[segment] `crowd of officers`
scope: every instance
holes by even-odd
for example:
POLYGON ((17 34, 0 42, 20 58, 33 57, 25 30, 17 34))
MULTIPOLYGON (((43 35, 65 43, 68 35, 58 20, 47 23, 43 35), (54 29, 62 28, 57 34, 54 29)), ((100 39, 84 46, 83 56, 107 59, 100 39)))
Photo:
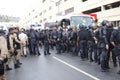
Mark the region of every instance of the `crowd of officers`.
MULTIPOLYGON (((47 29, 43 30, 36 30, 32 29, 28 30, 23 29, 19 30, 19 29, 15 27, 9 29, 9 33, 7 35, 4 30, 0 30, 0 76, 0 80, 6 80, 5 78, 4 69, 8 70, 12 70, 13 69, 9 67, 10 59, 12 59, 14 63, 14 68, 20 68, 21 64, 22 64, 20 61, 21 56, 27 57, 28 54, 33 55, 37 55, 37 56, 41 55, 40 51, 40 47, 44 46, 44 55, 50 55, 50 49, 56 50, 56 54, 69 53, 76 56, 80 56, 81 60, 86 61, 84 60, 89 60, 90 62, 94 62, 99 64, 100 66, 101 64, 101 71, 104 72, 108 72, 110 68, 109 61, 110 63, 110 55, 112 55, 112 59, 114 67, 119 67, 120 64, 120 28, 116 29, 112 28, 114 27, 112 23, 106 20, 103 20, 101 24, 98 26, 97 24, 95 27, 91 26, 90 25, 88 30, 85 25, 79 25, 79 31, 76 27, 70 28, 69 29, 66 27, 60 26, 62 27, 58 29, 54 28, 50 30, 47 29), (1 67, 3 64, 5 66, 1 67), (117 60, 118 62, 119 64, 117 64, 117 60)), ((118 74, 120 74, 120 70, 119 69, 118 74)))
MULTIPOLYGON (((114 29, 114 26, 112 22, 105 20, 104 19, 98 27, 98 25, 94 26, 89 26, 89 28, 88 28, 84 25, 83 24, 79 25, 79 30, 75 27, 67 29, 67 27, 65 26, 59 29, 52 29, 51 31, 47 30, 44 31, 44 54, 50 54, 49 49, 49 48, 54 49, 54 45, 56 48, 57 54, 66 53, 70 53, 77 56, 79 55, 83 61, 88 60, 91 62, 95 61, 94 62, 99 64, 100 66, 101 64, 101 71, 104 72, 108 72, 110 68, 110 60, 114 61, 113 62, 113 66, 116 67, 120 65, 120 30, 119 26, 118 29, 114 29), (118 64, 117 62, 118 60, 118 64)), ((120 68, 119 71, 116 73, 120 74, 120 68)))

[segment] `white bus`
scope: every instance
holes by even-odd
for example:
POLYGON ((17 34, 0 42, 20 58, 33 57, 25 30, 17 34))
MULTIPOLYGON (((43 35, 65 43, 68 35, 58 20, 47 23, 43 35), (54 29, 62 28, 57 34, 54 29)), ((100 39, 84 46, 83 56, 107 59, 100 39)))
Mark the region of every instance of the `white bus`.
POLYGON ((51 27, 58 27, 59 26, 63 27, 63 24, 65 24, 65 26, 77 27, 78 25, 81 25, 81 24, 87 27, 91 26, 94 23, 94 20, 93 17, 89 15, 82 14, 82 15, 67 15, 67 16, 59 16, 52 19, 45 23, 45 27, 50 27, 51 28, 51 27), (64 22, 64 23, 63 23, 64 22))

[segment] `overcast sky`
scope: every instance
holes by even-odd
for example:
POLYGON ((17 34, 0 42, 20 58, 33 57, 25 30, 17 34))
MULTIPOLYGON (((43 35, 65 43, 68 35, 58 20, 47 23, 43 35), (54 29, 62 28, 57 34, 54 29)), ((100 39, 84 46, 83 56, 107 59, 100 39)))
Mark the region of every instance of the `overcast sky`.
MULTIPOLYGON (((34 4, 35 4, 35 1, 38 1, 38 0, 0 0, 0 14, 4 14, 5 15, 15 16, 15 17, 22 17, 25 13, 26 10, 28 10, 34 4)), ((40 1, 40 0, 39 1, 40 1)))

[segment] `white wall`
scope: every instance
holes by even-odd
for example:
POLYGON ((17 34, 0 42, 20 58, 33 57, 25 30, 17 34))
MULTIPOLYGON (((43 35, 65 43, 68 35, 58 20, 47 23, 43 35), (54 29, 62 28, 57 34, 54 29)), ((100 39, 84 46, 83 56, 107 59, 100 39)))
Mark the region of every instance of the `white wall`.
MULTIPOLYGON (((40 2, 39 1, 41 1, 42 0, 38 0, 38 1, 37 3, 36 1, 36 5, 35 3, 30 10, 26 12, 26 19, 23 19, 21 22, 22 25, 28 26, 29 24, 40 23, 40 20, 44 21, 42 20, 46 18, 47 19, 49 19, 51 15, 53 18, 58 12, 58 6, 57 8, 55 2, 59 1, 57 0, 46 0, 44 3, 40 2), (44 10, 48 11, 41 16, 39 16, 40 11, 41 12, 43 13, 44 10), (37 15, 40 17, 37 18, 33 18, 37 15), (49 6, 53 7, 51 8, 53 9, 49 10, 49 6), (35 9, 35 12, 32 12, 33 9, 35 9), (29 17, 28 14, 31 13, 31 14, 29 17), (29 21, 29 23, 25 23, 27 22, 29 21), (52 1, 54 2, 51 2, 52 1)), ((120 1, 118 0, 89 0, 85 2, 81 2, 81 0, 67 0, 65 3, 64 0, 61 0, 61 5, 59 7, 59 12, 62 12, 63 15, 65 10, 70 8, 73 7, 74 7, 74 12, 72 13, 80 13, 84 11, 92 9, 100 6, 103 7, 103 5, 105 5, 113 2, 120 1)), ((120 7, 117 8, 106 10, 103 9, 101 12, 98 12, 96 13, 99 20, 106 19, 111 20, 109 21, 113 21, 120 20, 120 7)), ((42 23, 46 23, 44 22, 46 21, 42 22, 42 23)))

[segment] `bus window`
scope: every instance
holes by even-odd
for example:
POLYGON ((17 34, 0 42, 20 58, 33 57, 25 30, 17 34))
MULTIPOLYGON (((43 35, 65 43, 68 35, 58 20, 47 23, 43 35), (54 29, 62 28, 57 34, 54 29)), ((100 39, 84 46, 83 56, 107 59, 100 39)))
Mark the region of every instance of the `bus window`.
POLYGON ((90 26, 93 22, 93 21, 92 17, 86 16, 71 16, 71 19, 70 17, 72 25, 76 26, 80 24, 84 24, 86 27, 90 26))

